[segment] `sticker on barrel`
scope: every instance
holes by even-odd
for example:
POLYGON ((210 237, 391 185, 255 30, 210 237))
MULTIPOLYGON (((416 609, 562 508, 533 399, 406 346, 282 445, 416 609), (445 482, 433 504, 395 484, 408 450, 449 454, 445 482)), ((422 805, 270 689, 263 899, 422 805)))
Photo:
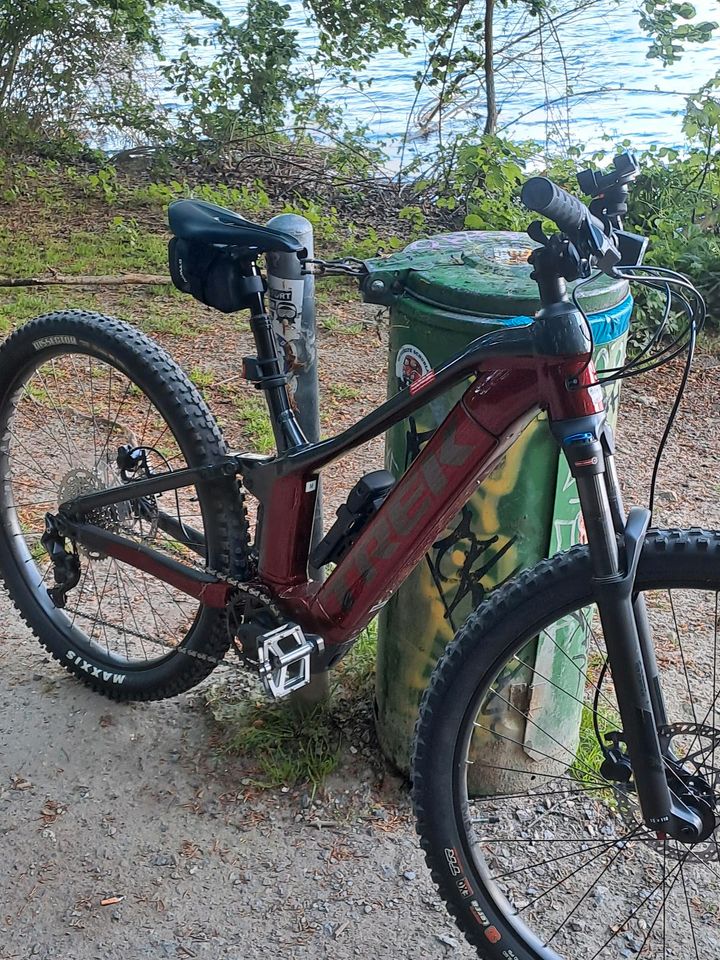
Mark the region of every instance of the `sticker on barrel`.
POLYGON ((405 344, 399 348, 395 363, 395 370, 400 390, 409 386, 415 392, 432 379, 425 381, 418 386, 419 382, 432 373, 432 366, 422 351, 412 344, 405 344))

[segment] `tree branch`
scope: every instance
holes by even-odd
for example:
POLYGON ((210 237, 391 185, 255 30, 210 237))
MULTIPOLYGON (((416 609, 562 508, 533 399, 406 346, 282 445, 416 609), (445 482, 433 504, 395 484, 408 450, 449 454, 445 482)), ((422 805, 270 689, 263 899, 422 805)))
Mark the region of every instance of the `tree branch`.
POLYGON ((485 0, 484 39, 484 67, 486 106, 487 113, 484 131, 486 135, 496 133, 498 116, 495 83, 494 60, 494 6, 495 0, 485 0))
POLYGON ((0 287, 33 287, 57 285, 79 286, 92 285, 108 286, 121 285, 164 285, 170 283, 170 278, 166 275, 140 274, 133 273, 116 276, 110 275, 90 276, 79 275, 67 276, 58 274, 48 277, 0 278, 0 287))

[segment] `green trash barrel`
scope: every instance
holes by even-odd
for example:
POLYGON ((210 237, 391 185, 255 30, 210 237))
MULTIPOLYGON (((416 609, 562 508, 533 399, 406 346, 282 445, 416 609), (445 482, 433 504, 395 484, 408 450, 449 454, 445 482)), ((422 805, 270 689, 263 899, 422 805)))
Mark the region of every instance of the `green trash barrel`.
MULTIPOLYGON (((406 773, 420 699, 438 658, 463 622, 490 590, 523 569, 581 540, 579 499, 571 475, 542 413, 522 434, 379 616, 376 688, 376 725, 382 749, 389 760, 406 773)), ((461 350, 473 339, 507 324, 527 323, 539 307, 537 286, 531 279, 527 257, 535 244, 523 233, 461 232, 414 242, 400 253, 370 264, 369 289, 375 291, 375 300, 390 304, 389 397, 461 350)), ((503 734, 518 743, 512 763, 497 764, 529 771, 555 738, 569 745, 579 732, 582 694, 573 699, 571 684, 582 680, 571 660, 585 655, 586 633, 576 623, 559 624, 559 635, 535 642, 535 670, 565 685, 570 694, 559 704, 531 694, 532 723, 503 734), (559 656, 557 642, 568 646, 559 656)), ((597 369, 619 366, 623 362, 632 303, 626 282, 603 276, 581 291, 580 302, 592 323, 597 369)), ((462 385, 438 398, 389 431, 386 440, 386 467, 397 477, 405 471, 466 387, 462 385)), ((605 394, 611 423, 616 418, 620 384, 613 384, 605 394)), ((482 793, 508 789, 507 774, 502 783, 483 783, 482 793)), ((518 724, 517 712, 496 722, 518 724)))

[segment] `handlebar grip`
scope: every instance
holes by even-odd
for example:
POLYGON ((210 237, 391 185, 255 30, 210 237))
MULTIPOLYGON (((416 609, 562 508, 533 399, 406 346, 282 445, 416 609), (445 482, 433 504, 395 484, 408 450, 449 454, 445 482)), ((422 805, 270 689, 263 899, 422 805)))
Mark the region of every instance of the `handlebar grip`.
POLYGON ((561 231, 572 236, 576 234, 582 222, 590 216, 588 208, 578 199, 559 187, 549 179, 544 177, 535 177, 530 179, 523 185, 521 193, 521 202, 529 209, 555 222, 561 231))

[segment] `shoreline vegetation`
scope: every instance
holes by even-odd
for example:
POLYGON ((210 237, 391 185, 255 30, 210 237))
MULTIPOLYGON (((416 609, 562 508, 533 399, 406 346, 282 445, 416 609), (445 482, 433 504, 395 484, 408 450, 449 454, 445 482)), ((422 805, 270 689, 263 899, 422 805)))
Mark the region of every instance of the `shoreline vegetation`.
MULTIPOLYGON (((414 238, 452 230, 525 230, 530 218, 518 201, 527 172, 543 172, 576 193, 575 172, 584 166, 606 166, 618 149, 633 149, 629 140, 592 153, 565 138, 561 146, 515 140, 498 125, 498 99, 510 64, 523 63, 531 70, 562 49, 562 28, 589 5, 572 0, 418 0, 306 0, 305 11, 319 38, 314 54, 302 55, 288 6, 277 0, 251 0, 232 20, 211 0, 0 0, 0 199, 7 217, 0 243, 0 280, 28 285, 5 288, 0 325, 21 321, 42 290, 48 303, 65 278, 82 291, 81 277, 145 275, 143 282, 152 292, 155 277, 166 276, 164 215, 170 200, 191 195, 211 200, 261 222, 280 212, 296 212, 311 220, 322 256, 372 257, 398 249, 414 238), (357 83, 374 54, 389 49, 409 56, 423 40, 427 66, 414 79, 417 107, 430 96, 434 148, 391 174, 367 130, 351 128, 341 110, 319 95, 323 79, 357 83), (129 146, 111 157, 87 146, 111 135, 129 146), (159 81, 178 101, 172 116, 153 93, 159 81), (442 121, 456 115, 460 103, 467 119, 459 130, 442 121)), ((651 238, 649 260, 690 274, 708 300, 710 325, 720 323, 720 77, 712 77, 685 105, 683 151, 658 146, 641 152, 642 173, 632 190, 626 227, 651 238)), ((637 32, 647 43, 647 56, 667 65, 698 53, 720 28, 683 0, 636 0, 637 32)), ((567 64, 563 83, 567 111, 582 86, 580 64, 567 64)), ((655 301, 638 297, 638 330, 653 327, 655 301)), ((610 15, 617 0, 603 0, 610 15)))
MULTIPOLYGON (((211 142, 125 150, 112 157, 75 145, 70 151, 61 140, 8 145, 0 151, 0 203, 5 227, 0 232, 0 333, 32 315, 31 308, 57 301, 50 288, 157 286, 168 284, 165 217, 169 201, 190 195, 228 207, 260 223, 281 212, 295 212, 308 218, 315 232, 318 255, 369 258, 393 252, 417 238, 459 230, 525 230, 531 217, 517 199, 529 165, 577 194, 575 174, 584 164, 604 168, 617 150, 633 148, 628 140, 588 157, 577 147, 561 158, 548 157, 538 162, 537 146, 484 135, 459 150, 451 168, 405 180, 385 173, 359 143, 322 146, 305 133, 292 140, 282 134, 262 134, 223 144, 211 142), (65 228, 68 220, 78 226, 70 235, 65 228)), ((641 153, 642 173, 631 189, 626 228, 650 237, 648 260, 689 274, 708 301, 708 326, 720 326, 720 150, 720 104, 713 99, 704 103, 696 140, 684 153, 663 147, 641 153)), ((655 325, 655 301, 642 295, 638 299, 638 334, 655 325)))

